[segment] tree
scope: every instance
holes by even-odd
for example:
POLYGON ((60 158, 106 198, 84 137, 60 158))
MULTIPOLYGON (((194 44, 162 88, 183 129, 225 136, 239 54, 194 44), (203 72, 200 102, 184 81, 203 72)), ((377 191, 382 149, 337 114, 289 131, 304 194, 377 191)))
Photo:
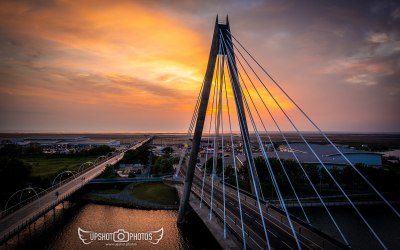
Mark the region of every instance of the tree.
POLYGON ((0 189, 8 191, 14 191, 19 189, 26 185, 30 178, 31 172, 31 166, 18 159, 12 158, 0 158, 0 189))
POLYGON ((329 186, 329 188, 333 188, 334 184, 334 182, 330 176, 327 171, 328 171, 330 170, 324 168, 322 169, 321 170, 321 178, 323 183, 327 183, 329 186))
POLYGON ((295 161, 290 159, 282 159, 283 164, 290 178, 293 183, 299 184, 304 181, 304 175, 300 168, 299 164, 295 161))
POLYGON ((330 172, 332 175, 337 181, 341 179, 342 172, 341 174, 341 171, 336 167, 332 167, 334 168, 330 169, 330 172))
POLYGON ((90 150, 83 150, 78 154, 83 155, 96 156, 107 155, 109 153, 114 151, 115 149, 112 148, 107 145, 100 145, 95 147, 88 149, 90 150))
POLYGON ((228 165, 225 169, 225 177, 230 177, 234 175, 234 167, 233 169, 232 165, 228 165))
POLYGON ((238 168, 238 172, 241 178, 246 179, 248 179, 249 175, 248 170, 247 162, 246 160, 242 166, 237 166, 238 168))
MULTIPOLYGON (((259 156, 261 157, 258 157, 254 158, 254 162, 256 167, 258 177, 260 182, 265 182, 263 183, 269 182, 270 178, 269 179, 269 174, 267 166, 263 157, 259 156)), ((246 160, 246 169, 248 165, 246 160)))
POLYGON ((107 165, 103 172, 102 173, 99 177, 102 178, 114 178, 116 177, 114 169, 114 166, 112 165, 107 165))
POLYGON ((305 170, 311 181, 314 185, 318 184, 320 180, 320 172, 318 166, 314 164, 305 164, 304 166, 305 170))
POLYGON ((0 156, 14 157, 18 156, 22 154, 22 147, 18 145, 14 144, 6 144, 1 147, 0 148, 0 156))
POLYGON ((171 147, 166 147, 161 151, 164 153, 168 154, 172 154, 173 152, 173 148, 171 147))
POLYGON ((152 174, 157 176, 158 175, 172 174, 173 172, 173 164, 176 163, 176 158, 171 156, 167 153, 156 159, 155 163, 152 168, 152 174))
MULTIPOLYGON (((206 164, 203 165, 203 168, 205 167, 204 165, 206 165, 206 169, 207 173, 211 173, 212 172, 213 164, 214 164, 213 161, 214 161, 213 157, 212 157, 207 160, 206 164)), ((215 169, 215 173, 217 174, 221 174, 222 172, 222 158, 217 158, 215 169)))
POLYGON ((340 180, 343 184, 349 185, 353 187, 357 186, 358 180, 356 173, 350 166, 347 166, 343 168, 342 173, 340 180))
POLYGON ((117 163, 122 164, 130 164, 137 163, 144 164, 148 163, 150 153, 149 146, 145 145, 134 150, 128 150, 126 153, 125 151, 124 157, 117 163))
POLYGON ((28 147, 24 148, 23 149, 23 154, 25 155, 34 156, 38 156, 43 155, 43 149, 41 145, 39 144, 30 143, 28 147))

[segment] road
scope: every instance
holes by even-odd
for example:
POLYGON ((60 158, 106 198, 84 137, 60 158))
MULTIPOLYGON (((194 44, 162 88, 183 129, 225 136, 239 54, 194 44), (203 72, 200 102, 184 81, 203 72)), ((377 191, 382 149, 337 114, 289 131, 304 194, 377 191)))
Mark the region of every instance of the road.
MULTIPOLYGON (((115 155, 98 165, 72 180, 40 197, 39 199, 35 200, 12 213, 0 219, 0 243, 2 243, 27 225, 32 222, 64 200, 100 174, 108 164, 114 164, 123 158, 124 154, 127 150, 125 150, 116 155, 115 155), (58 196, 56 195, 58 191, 58 196)), ((129 148, 128 150, 133 150, 141 146, 151 140, 152 136, 142 141, 129 148)))
MULTIPOLYGON (((291 230, 288 225, 286 217, 271 209, 266 209, 265 204, 261 204, 265 222, 271 247, 275 249, 298 249, 291 230)), ((246 239, 248 245, 253 249, 266 249, 266 241, 259 209, 254 199, 241 193, 242 213, 245 227, 246 239)), ((325 239, 295 223, 294 223, 296 231, 302 233, 298 235, 302 249, 305 249, 336 249, 342 248, 330 242, 329 239, 325 239)), ((240 238, 242 236, 240 221, 240 215, 236 190, 226 186, 225 188, 227 224, 237 233, 240 238)), ((218 180, 214 180, 213 207, 213 211, 223 218, 223 194, 222 185, 218 180)), ((193 182, 192 193, 200 197, 201 195, 203 173, 197 170, 193 182)), ((204 185, 204 195, 203 199, 208 206, 210 205, 211 183, 211 179, 207 176, 204 185)), ((181 173, 185 171, 181 168, 181 173)))
MULTIPOLYGON (((265 249, 266 243, 264 232, 262 225, 258 207, 255 207, 254 204, 250 205, 246 202, 242 202, 242 211, 244 223, 246 226, 245 232, 250 234, 255 239, 257 244, 261 244, 260 248, 265 249)), ((271 246, 277 249, 297 249, 296 244, 292 235, 288 235, 286 231, 281 229, 276 225, 270 221, 266 221, 266 228, 268 228, 268 235, 270 242, 271 246)), ((226 210, 230 212, 238 222, 240 219, 240 213, 238 208, 237 195, 235 198, 231 193, 226 195, 226 210)), ((214 204, 213 209, 218 209, 222 210, 223 205, 221 201, 223 200, 223 194, 221 188, 216 186, 216 182, 214 188, 213 200, 214 204), (218 208, 214 205, 218 201, 218 208)), ((210 200, 210 196, 211 186, 209 181, 206 181, 204 187, 205 199, 210 200)), ((196 186, 201 188, 202 183, 197 177, 194 182, 196 186)), ((305 249, 307 249, 306 245, 301 246, 305 249)))

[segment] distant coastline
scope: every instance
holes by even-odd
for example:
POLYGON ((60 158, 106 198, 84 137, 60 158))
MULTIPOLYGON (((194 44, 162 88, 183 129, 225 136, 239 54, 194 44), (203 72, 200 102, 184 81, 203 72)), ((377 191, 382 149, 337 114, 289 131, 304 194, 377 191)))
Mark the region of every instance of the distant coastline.
MULTIPOLYGON (((150 135, 148 134, 155 135, 186 135, 188 132, 133 132, 129 131, 125 132, 121 131, 98 131, 100 132, 94 131, 0 131, 0 135, 11 135, 9 134, 20 135, 30 134, 35 135, 45 135, 43 134, 50 135, 105 135, 103 134, 112 135, 150 135)), ((343 134, 350 135, 348 134, 359 135, 400 135, 400 131, 396 132, 376 131, 377 132, 371 131, 363 131, 359 132, 351 131, 323 131, 328 135, 338 135, 343 134)), ((302 133, 309 134, 320 134, 316 131, 301 131, 302 133)), ((283 131, 283 133, 291 134, 297 132, 293 131, 283 131)), ((234 135, 240 133, 239 131, 233 131, 234 135)), ((279 131, 269 131, 273 134, 275 133, 279 133, 279 131)))

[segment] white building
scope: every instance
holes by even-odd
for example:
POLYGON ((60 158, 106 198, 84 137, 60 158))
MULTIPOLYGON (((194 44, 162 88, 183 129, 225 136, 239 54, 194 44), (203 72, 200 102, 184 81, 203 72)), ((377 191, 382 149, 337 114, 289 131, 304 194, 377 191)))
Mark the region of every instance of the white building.
MULTIPOLYGON (((336 145, 342 154, 353 164, 363 164, 367 166, 371 166, 376 167, 382 166, 382 154, 349 148, 344 146, 336 145)), ((306 144, 302 143, 294 143, 290 145, 291 149, 285 145, 279 146, 279 150, 278 154, 280 158, 285 159, 289 159, 296 160, 292 153, 295 153, 297 157, 301 162, 306 163, 310 163, 320 165, 319 161, 306 144)), ((310 146, 326 167, 341 167, 350 165, 342 155, 331 145, 309 144, 310 146)), ((269 157, 276 157, 275 153, 268 153, 269 157)))

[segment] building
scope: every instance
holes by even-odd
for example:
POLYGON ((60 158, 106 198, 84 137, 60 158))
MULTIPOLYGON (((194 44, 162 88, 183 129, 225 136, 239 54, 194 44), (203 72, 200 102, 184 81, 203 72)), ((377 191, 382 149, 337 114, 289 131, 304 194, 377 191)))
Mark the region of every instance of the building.
POLYGON ((1 140, 1 144, 13 144, 18 145, 22 147, 29 147, 33 145, 39 145, 43 149, 43 153, 48 154, 67 154, 79 152, 83 150, 104 145, 108 146, 112 148, 118 149, 121 145, 120 141, 116 140, 92 139, 85 136, 72 138, 52 136, 46 137, 19 138, 13 139, 1 140))
MULTIPOLYGON (((302 164, 314 164, 321 168, 322 166, 318 160, 305 143, 294 143, 290 145, 291 149, 285 145, 280 145, 276 153, 274 152, 266 152, 269 158, 277 158, 277 153, 280 159, 291 160, 296 161, 295 155, 302 164)), ((380 153, 370 152, 361 150, 357 150, 344 146, 336 145, 338 148, 353 165, 358 164, 363 164, 372 167, 378 167, 382 166, 382 154, 380 153)), ((325 166, 329 169, 334 168, 340 169, 351 165, 330 145, 309 144, 315 153, 320 159, 325 166)), ((246 161, 246 154, 237 154, 238 163, 246 161)), ((263 156, 262 152, 253 152, 253 157, 259 157, 263 156)), ((226 162, 230 163, 229 158, 226 162)))
MULTIPOLYGON (((214 148, 207 148, 205 149, 200 151, 199 153, 201 157, 205 157, 207 154, 208 158, 211 158, 213 156, 214 152, 214 148)), ((221 156, 222 154, 222 150, 218 150, 217 152, 218 156, 221 156)))
POLYGON ((25 138, 21 140, 18 140, 14 142, 15 144, 23 146, 31 144, 38 144, 45 147, 46 146, 64 146, 87 147, 91 147, 95 146, 106 145, 115 148, 120 146, 120 141, 114 140, 91 139, 85 136, 81 137, 71 138, 44 137, 45 138, 25 138))
MULTIPOLYGON (((353 164, 363 164, 367 166, 376 167, 382 166, 382 154, 368 151, 358 150, 344 146, 336 145, 346 158, 353 164)), ((290 145, 291 149, 285 145, 280 145, 278 154, 280 158, 284 159, 288 159, 295 160, 293 153, 294 152, 299 160, 304 163, 315 164, 320 165, 319 161, 311 151, 307 145, 303 143, 294 143, 290 145)), ((342 167, 350 165, 344 158, 332 145, 328 144, 324 145, 314 144, 309 144, 317 156, 319 157, 326 167, 330 168, 335 167, 342 167)), ((269 157, 276 157, 275 152, 268 152, 269 157)))
POLYGON ((119 164, 119 170, 122 174, 127 175, 130 173, 140 174, 143 173, 145 165, 141 164, 119 164))

